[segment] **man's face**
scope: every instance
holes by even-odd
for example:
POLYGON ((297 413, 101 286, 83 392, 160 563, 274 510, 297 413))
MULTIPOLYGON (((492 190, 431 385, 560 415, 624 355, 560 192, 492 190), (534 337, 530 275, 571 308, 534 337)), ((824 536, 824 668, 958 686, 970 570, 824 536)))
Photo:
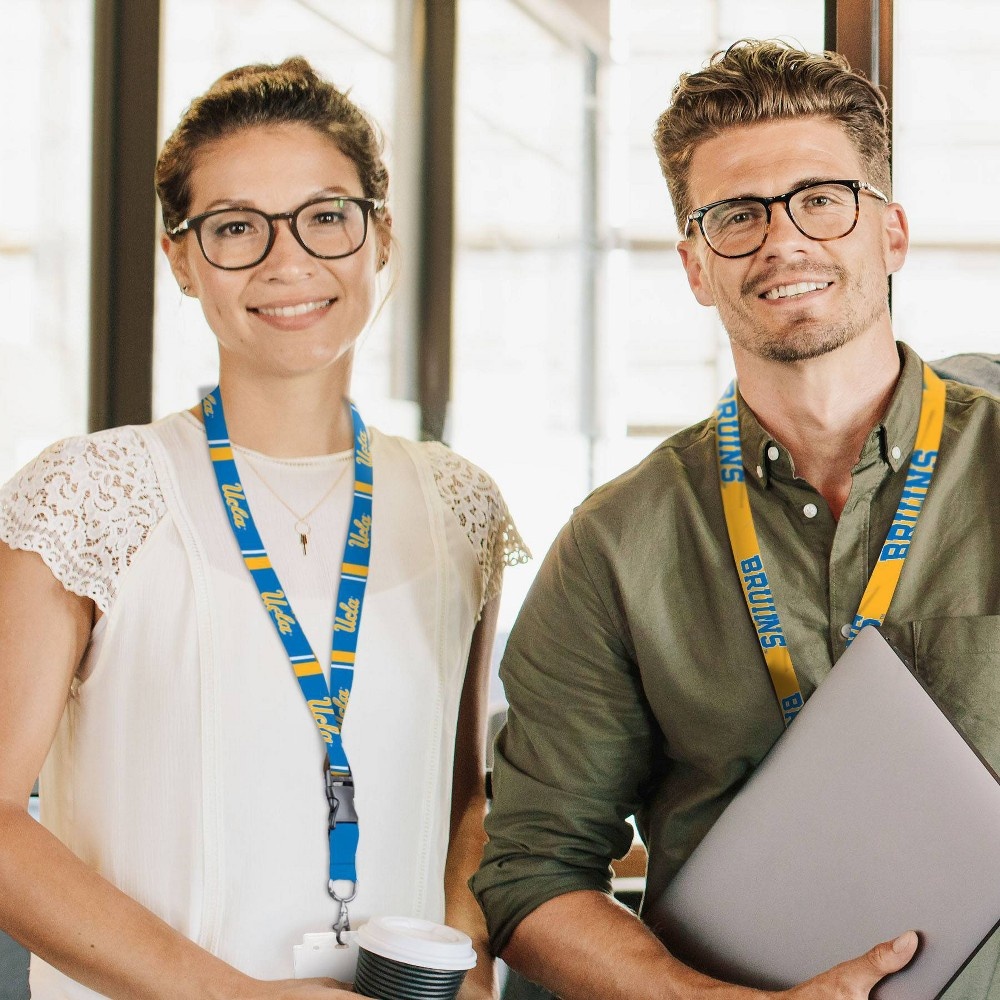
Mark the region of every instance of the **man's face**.
MULTIPOLYGON (((841 239, 825 242, 810 240, 793 225, 783 204, 772 204, 770 228, 764 245, 751 257, 722 259, 709 248, 696 225, 678 247, 692 290, 700 303, 717 307, 738 361, 742 352, 767 360, 792 363, 826 354, 861 336, 891 334, 885 277, 902 267, 907 245, 907 225, 903 209, 862 193, 857 228, 841 239)), ((690 169, 690 190, 695 208, 727 198, 778 195, 811 181, 841 179, 868 180, 859 155, 843 130, 826 118, 808 117, 731 129, 695 148, 690 169)))

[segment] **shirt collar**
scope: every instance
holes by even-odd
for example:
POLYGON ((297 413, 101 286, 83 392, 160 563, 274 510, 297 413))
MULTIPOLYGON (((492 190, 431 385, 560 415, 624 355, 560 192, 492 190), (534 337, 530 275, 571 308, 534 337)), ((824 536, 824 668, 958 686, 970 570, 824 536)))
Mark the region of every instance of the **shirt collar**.
POLYGON ((908 345, 897 342, 902 364, 901 371, 895 390, 881 422, 873 431, 861 455, 874 443, 880 448, 880 456, 895 472, 907 464, 916 440, 923 397, 923 361, 908 345))
MULTIPOLYGON (((901 371, 890 402, 880 423, 873 428, 862 450, 856 470, 881 460, 895 472, 908 462, 916 437, 922 400, 923 362, 908 345, 897 342, 901 363, 901 371)), ((766 488, 773 478, 789 481, 795 478, 794 464, 786 448, 763 427, 738 393, 740 430, 743 446, 744 466, 750 477, 766 488)))

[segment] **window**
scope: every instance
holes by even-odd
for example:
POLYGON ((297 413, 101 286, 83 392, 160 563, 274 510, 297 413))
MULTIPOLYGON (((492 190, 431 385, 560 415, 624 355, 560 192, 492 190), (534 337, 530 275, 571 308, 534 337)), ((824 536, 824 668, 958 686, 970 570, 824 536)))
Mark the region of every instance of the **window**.
POLYGON ((1000 264, 1000 206, 992 195, 1000 169, 1000 129, 995 100, 1000 78, 995 55, 1000 42, 1000 9, 988 0, 966 0, 948 5, 946 17, 932 0, 909 0, 895 3, 895 48, 906 57, 895 59, 893 197, 905 207, 910 221, 911 246, 905 267, 893 279, 894 326, 898 335, 927 358, 967 351, 1000 351, 994 303, 1000 264))
POLYGON ((8 45, 0 69, 0 88, 5 94, 5 127, 0 134, 0 188, 5 196, 0 220, 0 281, 6 317, 0 327, 0 365, 4 380, 0 400, 0 483, 53 440, 86 431, 88 374, 91 93, 93 18, 92 6, 72 0, 27 0, 5 8, 5 29, 16 42, 8 45))
MULTIPOLYGON (((459 17, 456 158, 456 239, 452 401, 447 434, 453 447, 487 469, 499 482, 523 537, 539 558, 590 483, 589 389, 593 357, 588 338, 593 322, 593 283, 587 279, 595 251, 591 245, 600 212, 593 186, 596 156, 588 120, 596 57, 585 43, 582 27, 569 21, 556 25, 540 20, 530 5, 507 0, 463 0, 459 17)), ((506 576, 500 635, 508 630, 533 573, 520 569, 506 576)))

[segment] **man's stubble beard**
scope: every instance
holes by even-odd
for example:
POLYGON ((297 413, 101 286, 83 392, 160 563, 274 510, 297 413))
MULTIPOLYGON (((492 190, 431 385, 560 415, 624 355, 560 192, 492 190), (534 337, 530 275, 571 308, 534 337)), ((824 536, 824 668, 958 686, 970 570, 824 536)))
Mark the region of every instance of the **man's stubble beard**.
POLYGON ((745 351, 765 360, 788 364, 812 359, 839 349, 872 327, 887 307, 885 279, 880 276, 874 282, 860 277, 853 278, 842 267, 828 266, 819 273, 816 269, 802 275, 782 276, 782 283, 791 284, 800 281, 832 281, 841 286, 843 300, 850 305, 845 314, 835 320, 814 318, 807 307, 785 318, 779 329, 759 323, 750 311, 742 308, 742 300, 757 296, 761 287, 772 284, 774 279, 758 278, 753 285, 741 288, 741 302, 720 304, 719 313, 730 340, 745 351))

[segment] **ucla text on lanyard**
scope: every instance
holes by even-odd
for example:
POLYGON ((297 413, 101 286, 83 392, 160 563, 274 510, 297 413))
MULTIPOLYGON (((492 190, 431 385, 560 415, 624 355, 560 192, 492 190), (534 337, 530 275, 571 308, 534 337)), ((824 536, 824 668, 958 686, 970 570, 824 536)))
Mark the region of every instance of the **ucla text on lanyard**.
MULTIPOLYGON (((742 453, 735 381, 727 389, 716 408, 716 440, 720 488, 731 547, 744 594, 786 726, 790 724, 804 703, 772 592, 752 518, 742 453)), ((929 367, 924 364, 922 402, 916 438, 899 504, 847 636, 848 646, 865 625, 881 626, 889 609, 932 478, 940 446, 945 406, 945 385, 929 367)))
POLYGON ((327 751, 325 790, 329 806, 329 892, 341 907, 335 927, 339 932, 350 928, 346 904, 354 898, 357 880, 356 865, 358 822, 354 808, 353 779, 342 741, 342 728, 351 690, 370 561, 373 518, 373 473, 370 436, 356 408, 350 403, 354 437, 354 491, 351 523, 344 549, 332 637, 329 681, 294 613, 261 540, 240 479, 226 425, 221 393, 218 387, 203 399, 202 406, 210 455, 224 507, 245 564, 257 588, 264 607, 286 651, 294 673, 327 751))

